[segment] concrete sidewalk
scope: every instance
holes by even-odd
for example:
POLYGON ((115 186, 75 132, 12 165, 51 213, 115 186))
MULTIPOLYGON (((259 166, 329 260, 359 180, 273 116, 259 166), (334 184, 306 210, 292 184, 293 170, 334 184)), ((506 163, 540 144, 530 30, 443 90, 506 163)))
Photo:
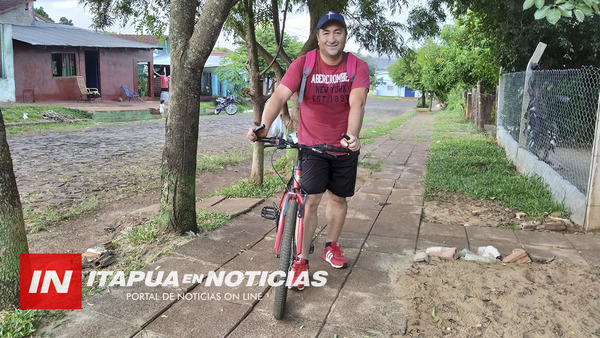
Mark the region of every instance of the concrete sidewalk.
MULTIPOLYGON (((272 317, 273 289, 268 286, 244 286, 230 287, 191 283, 175 287, 116 287, 85 300, 82 310, 69 312, 66 323, 47 332, 57 337, 261 337, 281 336, 302 337, 349 337, 402 335, 407 331, 406 306, 393 292, 397 275, 405 263, 410 261, 415 251, 432 246, 453 246, 475 250, 482 245, 494 245, 502 255, 507 255, 515 248, 523 248, 534 256, 560 259, 574 263, 600 265, 600 245, 596 237, 543 232, 530 232, 491 228, 447 226, 422 223, 425 166, 433 124, 433 117, 427 114, 419 114, 404 126, 362 149, 363 161, 381 161, 381 171, 368 174, 361 169, 356 195, 350 200, 346 223, 339 241, 349 262, 348 269, 335 270, 321 259, 326 229, 321 228, 315 242, 315 252, 310 258, 310 272, 327 271, 327 283, 320 287, 309 287, 301 292, 289 291, 285 318, 279 322, 272 317)), ((273 197, 232 220, 225 226, 173 250, 170 255, 147 267, 143 271, 177 271, 180 278, 185 274, 201 274, 237 271, 276 271, 278 262, 274 255, 275 223, 260 218, 261 207, 275 203, 278 197, 273 197)), ((320 212, 320 220, 324 220, 324 208, 320 212)))

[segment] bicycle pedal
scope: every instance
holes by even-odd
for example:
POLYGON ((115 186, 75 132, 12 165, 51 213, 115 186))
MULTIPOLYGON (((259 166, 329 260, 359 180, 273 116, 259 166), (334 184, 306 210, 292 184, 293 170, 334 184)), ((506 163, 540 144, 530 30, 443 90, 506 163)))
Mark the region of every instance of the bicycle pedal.
POLYGON ((270 207, 266 206, 268 207, 263 207, 261 211, 261 217, 271 220, 277 220, 279 217, 279 212, 278 208, 274 207, 270 207))
POLYGON ((311 243, 309 251, 309 255, 310 254, 314 253, 314 244, 311 243))

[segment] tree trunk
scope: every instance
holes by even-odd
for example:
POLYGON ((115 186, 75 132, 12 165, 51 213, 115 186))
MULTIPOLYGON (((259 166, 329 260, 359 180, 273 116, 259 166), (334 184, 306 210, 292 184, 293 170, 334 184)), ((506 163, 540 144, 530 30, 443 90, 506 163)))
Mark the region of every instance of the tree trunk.
POLYGON ((197 2, 193 0, 172 0, 170 4, 171 8, 170 31, 172 77, 170 83, 169 111, 166 127, 165 145, 163 150, 161 174, 161 208, 159 214, 160 226, 163 231, 185 233, 189 231, 198 232, 196 216, 195 199, 198 131, 201 75, 204 65, 214 46, 229 12, 238 0, 208 0, 204 3, 200 17, 195 25, 197 2))
MULTIPOLYGON (((254 114, 254 125, 260 124, 266 100, 263 94, 263 89, 261 85, 258 55, 258 50, 255 31, 254 4, 254 0, 243 0, 245 5, 246 23, 246 34, 245 41, 248 52, 249 68, 249 75, 251 91, 250 90, 254 114)), ((259 185, 263 185, 264 165, 264 145, 259 142, 255 142, 254 147, 253 158, 250 179, 251 184, 259 185)))
POLYGON ((15 177, 9 148, 6 137, 6 134, 2 111, 0 109, 0 310, 11 310, 19 307, 19 284, 20 254, 29 252, 21 204, 15 177))

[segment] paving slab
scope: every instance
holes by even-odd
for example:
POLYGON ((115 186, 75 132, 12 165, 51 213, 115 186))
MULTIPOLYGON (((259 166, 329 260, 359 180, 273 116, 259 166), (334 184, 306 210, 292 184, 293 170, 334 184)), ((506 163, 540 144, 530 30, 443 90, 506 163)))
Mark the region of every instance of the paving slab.
POLYGON ((580 234, 582 235, 574 234, 567 234, 563 235, 569 240, 573 247, 579 250, 592 250, 598 251, 600 256, 600 235, 594 235, 580 234))
MULTIPOLYGON (((358 249, 362 248, 366 235, 354 232, 342 231, 338 239, 338 241, 344 251, 345 250, 351 248, 358 249)), ((321 255, 325 246, 326 240, 326 236, 327 230, 317 235, 313 242, 315 247, 315 254, 321 255)))
POLYGON ((468 226, 470 227, 465 227, 469 241, 476 240, 482 241, 486 241, 489 243, 495 243, 498 241, 502 241, 514 243, 519 241, 515 235, 515 231, 508 229, 503 229, 486 227, 468 226))
POLYGON ((208 263, 203 261, 197 260, 187 256, 181 256, 175 253, 172 254, 157 261, 149 265, 142 270, 147 271, 152 271, 155 276, 158 271, 163 271, 166 277, 172 270, 177 272, 181 282, 179 287, 176 288, 183 291, 187 291, 195 286, 198 281, 193 283, 183 283, 183 279, 185 275, 196 275, 198 276, 205 275, 210 271, 215 271, 219 266, 215 264, 208 263))
POLYGON ((382 195, 386 196, 390 194, 395 184, 395 180, 387 179, 379 179, 377 180, 368 180, 360 187, 359 192, 369 193, 382 195))
POLYGON ((389 237, 374 235, 370 235, 367 239, 363 247, 362 251, 372 251, 386 253, 390 253, 403 254, 407 252, 414 252, 415 246, 415 240, 413 239, 398 238, 394 237, 389 237))
POLYGON ((251 306, 233 303, 225 301, 220 294, 221 300, 197 300, 179 301, 172 306, 162 315, 148 325, 145 329, 148 333, 155 333, 165 335, 169 337, 223 337, 245 317, 251 310, 251 306))
POLYGON ((155 215, 158 211, 160 207, 160 204, 154 204, 149 206, 141 208, 131 212, 132 215, 142 216, 143 217, 151 217, 155 215))
POLYGON ((272 314, 272 310, 267 311, 262 309, 254 309, 235 329, 228 337, 236 338, 241 337, 245 338, 248 337, 265 338, 278 337, 316 337, 321 327, 321 323, 322 319, 318 321, 313 321, 302 318, 298 318, 289 316, 285 316, 282 320, 275 320, 272 314))
POLYGON ((196 203, 196 209, 208 209, 213 206, 226 199, 228 197, 221 195, 217 195, 208 198, 196 203))
POLYGON ((466 238, 467 234, 466 235, 465 227, 461 226, 441 224, 439 223, 422 223, 420 227, 419 234, 420 236, 425 235, 434 235, 448 237, 453 237, 466 238))
POLYGON ((106 316, 102 314, 86 311, 77 310, 68 312, 68 317, 59 325, 53 326, 51 331, 47 332, 44 330, 36 332, 36 336, 41 337, 48 336, 60 338, 64 338, 79 337, 83 338, 112 337, 130 337, 139 331, 140 327, 130 322, 111 316, 106 316))
POLYGON ((364 269, 377 271, 388 272, 395 263, 400 262, 400 260, 403 255, 399 254, 388 253, 384 253, 371 251, 362 251, 359 256, 357 261, 353 268, 360 268, 364 269))
POLYGON ((342 289, 339 297, 333 306, 326 322, 329 325, 340 327, 348 327, 366 331, 373 330, 377 332, 381 332, 388 336, 395 335, 403 335, 407 330, 406 307, 401 301, 384 296, 358 292, 350 292, 342 289))
POLYGON ((393 220, 389 218, 378 218, 373 227, 370 234, 391 237, 395 237, 416 240, 418 233, 418 228, 420 220, 420 215, 412 214, 408 214, 399 219, 397 217, 393 220))
POLYGON ((354 195, 348 203, 348 207, 353 207, 361 209, 369 209, 379 211, 385 204, 387 200, 388 196, 379 194, 373 194, 360 191, 354 195))
POLYGON ((371 210, 359 209, 352 207, 348 207, 346 219, 357 219, 373 221, 376 219, 379 214, 379 211, 375 210, 371 210))
POLYGON ((517 238, 523 245, 527 244, 537 246, 544 246, 562 248, 569 249, 573 249, 574 247, 564 234, 560 233, 550 232, 528 231, 514 231, 517 238))
POLYGON ((553 259, 553 260, 569 262, 582 265, 589 265, 589 263, 581 256, 577 250, 573 249, 567 249, 555 247, 539 246, 524 244, 523 246, 525 251, 534 259, 545 260, 553 259))
POLYGON ((100 314, 126 321, 140 328, 160 314, 163 310, 173 303, 172 299, 183 293, 183 291, 164 287, 149 287, 142 285, 143 286, 121 287, 114 287, 110 288, 110 292, 102 292, 91 297, 83 302, 83 309, 89 313, 100 314))
MULTIPOLYGON (((326 285, 321 287, 306 287, 303 291, 292 290, 288 290, 286 304, 285 314, 284 318, 293 318, 311 321, 322 321, 326 316, 337 297, 339 289, 330 287, 326 285)), ((255 307, 258 309, 267 313, 272 313, 273 307, 273 300, 275 288, 271 288, 261 302, 255 307)))
POLYGON ((402 194, 408 189, 394 189, 391 194, 387 201, 389 203, 393 205, 403 205, 401 204, 423 206, 423 194, 402 194))
POLYGON ((352 232, 362 234, 368 234, 373 226, 374 220, 369 220, 349 218, 345 220, 343 228, 342 233, 352 232))
POLYGON ((343 287, 343 290, 354 292, 373 293, 371 294, 386 296, 393 296, 392 282, 388 272, 363 269, 359 267, 353 267, 343 287))
MULTIPOLYGON (((315 248, 315 254, 311 255, 309 259, 310 271, 310 275, 312 275, 318 271, 323 271, 327 273, 326 280, 327 278, 326 286, 330 288, 339 289, 341 288, 351 270, 350 268, 346 268, 338 269, 334 268, 328 263, 322 259, 321 255, 322 251, 318 252, 315 248)), ((359 250, 357 249, 344 249, 344 256, 349 260, 348 266, 350 267, 354 266, 357 261, 359 250)))
POLYGON ((325 324, 322 329, 318 336, 320 338, 342 337, 347 338, 353 338, 376 337, 390 337, 390 335, 382 332, 376 331, 372 329, 361 329, 348 326, 346 325, 340 326, 325 324))
POLYGON ((378 172, 372 172, 371 174, 371 178, 378 179, 390 179, 395 180, 399 178, 401 173, 400 171, 396 172, 385 171, 382 171, 378 172))
POLYGON ((227 198, 202 210, 217 212, 220 212, 225 214, 238 215, 245 213, 249 211, 254 207, 264 201, 264 199, 250 198, 227 198))
POLYGON ((591 265, 595 266, 600 267, 600 254, 598 251, 594 250, 579 250, 579 252, 584 259, 591 265))
POLYGON ((395 189, 409 189, 414 190, 423 189, 424 192, 424 184, 422 181, 418 181, 407 179, 402 179, 402 178, 397 180, 394 186, 395 189))
POLYGON ((175 249, 173 252, 186 256, 203 261, 209 264, 213 264, 220 266, 231 259, 243 249, 238 244, 230 242, 222 241, 218 239, 214 239, 207 237, 199 237, 175 249))

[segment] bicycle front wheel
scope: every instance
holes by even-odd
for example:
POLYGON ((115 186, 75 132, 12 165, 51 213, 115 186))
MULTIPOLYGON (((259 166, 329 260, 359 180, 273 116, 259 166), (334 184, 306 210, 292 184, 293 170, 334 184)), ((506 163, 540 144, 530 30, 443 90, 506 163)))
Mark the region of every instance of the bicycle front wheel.
MULTIPOLYGON (((294 239, 297 217, 298 204, 296 200, 289 200, 288 209, 286 214, 279 252, 279 257, 278 270, 285 272, 285 273, 284 282, 286 278, 289 274, 295 255, 295 250, 294 239)), ((280 320, 283 318, 285 310, 286 300, 288 288, 285 282, 283 284, 275 288, 274 306, 273 313, 275 319, 280 320)))

